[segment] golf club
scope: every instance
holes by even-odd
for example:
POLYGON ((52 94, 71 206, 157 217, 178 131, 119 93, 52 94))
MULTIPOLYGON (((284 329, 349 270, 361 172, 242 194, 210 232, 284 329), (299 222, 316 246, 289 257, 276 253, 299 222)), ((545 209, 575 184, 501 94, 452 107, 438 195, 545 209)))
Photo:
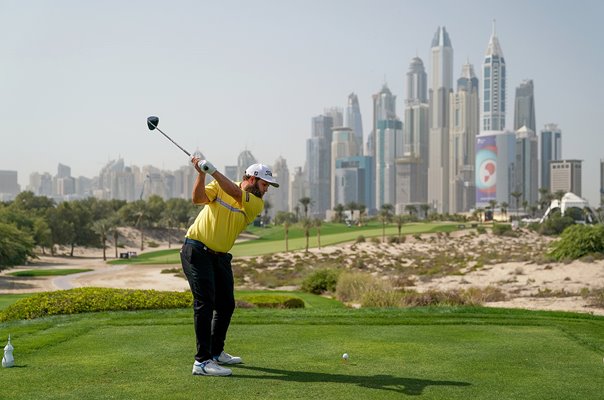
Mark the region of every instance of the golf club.
POLYGON ((184 152, 187 156, 191 157, 191 154, 173 140, 166 134, 160 129, 158 127, 159 121, 159 117, 155 116, 149 116, 147 119, 147 125, 150 131, 152 131, 156 129, 175 145, 184 152))

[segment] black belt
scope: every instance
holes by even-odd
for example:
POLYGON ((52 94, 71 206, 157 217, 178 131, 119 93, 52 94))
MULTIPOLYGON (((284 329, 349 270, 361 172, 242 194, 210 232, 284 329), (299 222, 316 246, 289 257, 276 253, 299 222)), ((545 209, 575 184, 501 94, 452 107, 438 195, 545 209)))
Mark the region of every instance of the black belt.
POLYGON ((185 238, 185 244, 190 244, 199 249, 215 255, 223 255, 227 254, 227 253, 215 251, 206 246, 205 244, 199 241, 193 239, 187 238, 185 238))

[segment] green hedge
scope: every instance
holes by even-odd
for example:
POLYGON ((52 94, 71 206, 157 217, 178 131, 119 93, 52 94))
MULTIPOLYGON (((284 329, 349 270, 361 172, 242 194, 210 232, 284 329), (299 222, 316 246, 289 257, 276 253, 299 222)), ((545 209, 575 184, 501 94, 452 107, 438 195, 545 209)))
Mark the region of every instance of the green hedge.
POLYGON ((190 292, 179 292, 148 290, 114 289, 107 288, 78 288, 74 289, 49 292, 41 292, 20 300, 8 307, 0 313, 0 321, 31 319, 54 315, 106 311, 124 311, 154 309, 184 308, 192 306, 192 296, 190 292))
POLYGON ((253 305, 253 306, 265 308, 285 308, 289 309, 294 308, 305 308, 304 300, 296 296, 281 294, 246 294, 237 296, 238 304, 242 301, 253 305))
MULTIPOLYGON (((106 311, 128 311, 154 309, 191 308, 193 301, 191 293, 187 291, 180 292, 168 291, 122 289, 100 288, 76 288, 76 289, 48 292, 42 292, 19 300, 0 312, 0 322, 4 321, 34 319, 52 315, 71 314, 106 311)), ((304 308, 304 302, 300 297, 279 294, 263 295, 246 294, 237 298, 237 307, 290 308, 304 308)))

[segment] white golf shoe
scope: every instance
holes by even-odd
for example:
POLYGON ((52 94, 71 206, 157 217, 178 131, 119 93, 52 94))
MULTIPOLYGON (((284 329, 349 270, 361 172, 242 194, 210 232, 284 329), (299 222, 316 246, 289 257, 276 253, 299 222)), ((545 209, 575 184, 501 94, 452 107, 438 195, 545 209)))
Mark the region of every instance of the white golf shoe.
POLYGON ((228 365, 233 364, 237 364, 242 363, 242 359, 240 357, 236 357, 229 354, 223 351, 222 351, 220 355, 218 357, 214 357, 214 359, 217 363, 222 365, 224 364, 228 365))
POLYGON ((219 366, 214 360, 207 360, 200 363, 195 362, 193 366, 192 373, 194 375, 221 376, 227 376, 232 375, 232 370, 230 369, 219 366))

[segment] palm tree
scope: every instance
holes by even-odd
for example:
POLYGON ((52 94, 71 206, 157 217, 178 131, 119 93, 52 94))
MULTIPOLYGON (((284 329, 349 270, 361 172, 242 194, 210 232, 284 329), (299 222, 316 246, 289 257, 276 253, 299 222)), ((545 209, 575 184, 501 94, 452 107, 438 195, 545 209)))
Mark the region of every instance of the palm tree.
POLYGON ((333 209, 335 213, 334 218, 334 222, 336 222, 340 223, 343 221, 344 217, 344 206, 341 204, 339 203, 333 207, 335 208, 333 209))
POLYGON ((554 198, 560 201, 561 201, 565 194, 566 194, 565 191, 561 190, 559 190, 555 192, 553 196, 554 196, 554 198))
POLYGON ((314 225, 317 229, 317 234, 318 248, 321 249, 320 233, 320 229, 322 224, 322 220, 320 218, 316 218, 314 221, 314 225))
POLYGON ((352 201, 346 204, 346 209, 350 211, 350 217, 352 221, 354 215, 354 211, 358 209, 359 207, 359 206, 356 202, 352 201))
POLYGON ((497 202, 496 200, 489 200, 489 206, 493 214, 493 218, 494 217, 494 213, 498 203, 497 202))
POLYGON ((287 220, 285 220, 284 225, 285 244, 285 251, 288 252, 288 236, 290 224, 291 223, 287 220))
POLYGON ((478 222, 482 222, 482 215, 483 215, 485 210, 484 209, 479 207, 480 208, 476 208, 475 212, 476 212, 478 218, 478 222))
POLYGON ((405 211, 407 211, 409 215, 410 216, 411 216, 416 213, 417 213, 417 208, 415 205, 409 204, 405 206, 405 211))
POLYGON ((302 221, 302 225, 303 227, 306 240, 306 243, 305 252, 308 252, 309 244, 309 240, 310 230, 312 226, 312 221, 308 218, 304 218, 302 221))
POLYGON ((381 207, 379 214, 379 218, 382 222, 383 233, 382 238, 384 243, 385 241, 385 229, 386 223, 391 221, 393 213, 394 207, 390 204, 383 204, 381 207))
POLYGON ((547 208, 551 202, 552 198, 552 196, 548 188, 543 187, 538 189, 540 196, 539 204, 541 209, 543 210, 547 209, 547 208))
POLYGON ((103 252, 103 260, 106 261, 106 249, 107 233, 109 229, 110 221, 107 219, 102 219, 94 222, 92 226, 92 230, 100 236, 103 252))
POLYGON ((513 192, 509 194, 516 199, 516 215, 518 215, 520 197, 522 196, 522 192, 516 191, 513 192))
POLYGON ((304 197, 299 199, 299 203, 303 206, 304 212, 304 218, 308 218, 308 212, 309 206, 313 203, 311 198, 307 197, 304 197))
POLYGON ((427 218, 428 216, 428 212, 431 208, 432 207, 428 204, 422 204, 421 203, 420 208, 424 216, 424 218, 427 218))
POLYGON ((406 217, 403 215, 396 215, 395 218, 396 224, 397 222, 398 234, 398 238, 399 244, 401 241, 401 233, 402 227, 405 221, 406 221, 406 217))
POLYGON ((364 204, 360 204, 358 205, 359 215, 359 225, 362 225, 363 221, 363 217, 366 211, 366 207, 364 204))
POLYGON ((509 206, 507 202, 502 202, 500 206, 501 206, 501 213, 504 219, 507 220, 507 212, 508 206, 509 206))

